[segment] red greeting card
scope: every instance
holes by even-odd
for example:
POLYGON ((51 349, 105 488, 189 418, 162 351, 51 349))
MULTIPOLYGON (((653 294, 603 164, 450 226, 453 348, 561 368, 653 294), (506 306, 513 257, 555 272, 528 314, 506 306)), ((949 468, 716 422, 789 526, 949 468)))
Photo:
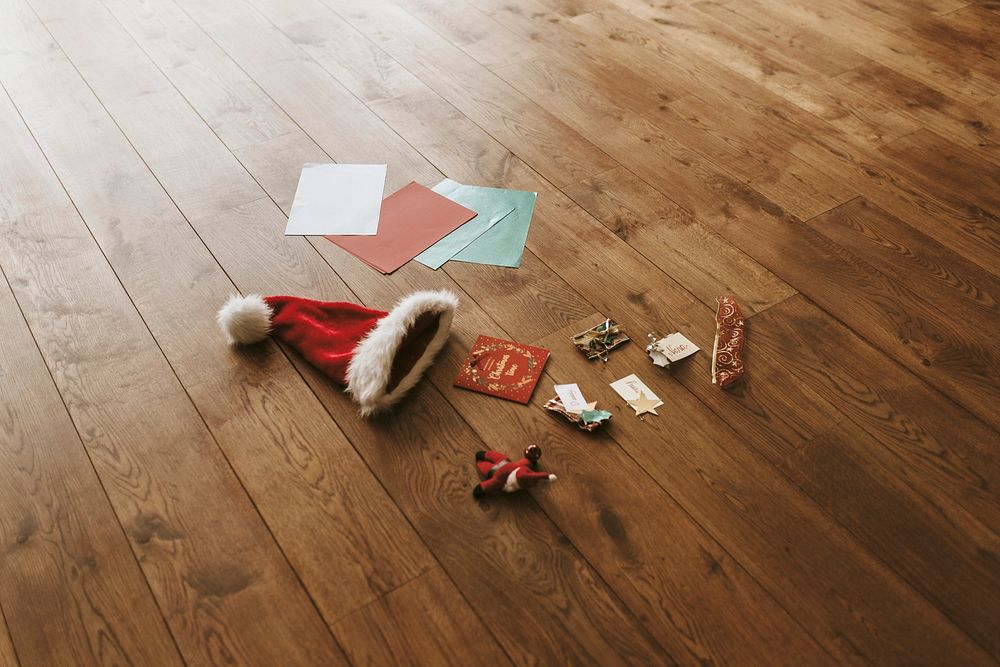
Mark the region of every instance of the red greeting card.
POLYGON ((528 403, 550 353, 548 350, 488 336, 479 336, 454 381, 455 386, 522 403, 528 403))

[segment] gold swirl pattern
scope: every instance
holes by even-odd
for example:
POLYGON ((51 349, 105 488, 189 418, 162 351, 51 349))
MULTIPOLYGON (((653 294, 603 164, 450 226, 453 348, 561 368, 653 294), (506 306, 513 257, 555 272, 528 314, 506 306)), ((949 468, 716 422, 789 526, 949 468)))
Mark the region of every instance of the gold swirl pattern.
POLYGON ((745 325, 741 310, 732 296, 723 296, 718 299, 719 306, 717 314, 717 330, 712 364, 713 382, 724 389, 732 385, 741 379, 745 371, 742 354, 745 343, 745 325))

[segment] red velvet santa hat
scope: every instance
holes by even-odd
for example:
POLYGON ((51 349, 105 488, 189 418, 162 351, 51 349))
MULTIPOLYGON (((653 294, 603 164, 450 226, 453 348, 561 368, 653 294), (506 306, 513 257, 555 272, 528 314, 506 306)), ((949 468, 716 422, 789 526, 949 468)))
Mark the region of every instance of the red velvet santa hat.
POLYGON ((402 298, 390 312, 370 309, 353 303, 318 301, 289 296, 233 295, 219 311, 216 318, 229 344, 253 344, 272 335, 296 349, 306 360, 347 389, 359 405, 363 417, 383 410, 399 401, 419 380, 445 342, 458 301, 456 295, 447 291, 421 291, 402 298))

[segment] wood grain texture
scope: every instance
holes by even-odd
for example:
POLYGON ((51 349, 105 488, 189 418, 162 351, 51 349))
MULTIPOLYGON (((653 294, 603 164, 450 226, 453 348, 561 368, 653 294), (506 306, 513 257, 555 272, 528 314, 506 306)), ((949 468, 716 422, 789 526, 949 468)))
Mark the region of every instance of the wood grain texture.
MULTIPOLYGON (((940 458, 955 465, 933 463, 921 448, 934 445, 931 437, 915 446, 907 430, 917 434, 924 417, 904 402, 880 396, 880 388, 854 371, 855 358, 868 356, 862 345, 835 329, 839 326, 799 296, 754 319, 757 374, 749 392, 739 394, 723 418, 853 534, 953 618, 960 619, 965 609, 991 607, 996 583, 992 565, 996 550, 995 505, 972 505, 962 496, 971 481, 996 476, 995 462, 963 443, 943 445, 948 451, 940 458), (791 383, 797 384, 797 412, 828 416, 804 427, 761 404, 761 397, 776 394, 791 383), (840 342, 840 354, 835 357, 814 352, 813 338, 840 342), (876 502, 885 512, 867 512, 868 502, 876 502), (967 588, 960 583, 968 576, 977 583, 967 588), (938 492, 932 497, 925 493, 930 487, 938 492)), ((995 621, 974 613, 965 628, 994 653, 995 621)))
MULTIPOLYGON (((129 138, 147 154, 147 162, 169 191, 133 197, 128 186, 118 189, 119 203, 113 210, 96 202, 81 207, 99 241, 194 402, 247 487, 254 490, 257 505, 274 533, 310 546, 285 552, 302 577, 313 584, 315 599, 331 623, 431 567, 434 562, 323 409, 280 354, 260 354, 260 366, 234 367, 229 350, 198 344, 217 335, 212 314, 235 287, 219 267, 246 245, 224 241, 238 237, 241 229, 261 230, 263 234, 243 234, 258 256, 298 277, 298 284, 287 291, 311 290, 317 296, 341 287, 324 272, 322 262, 305 263, 276 243, 280 214, 266 197, 218 214, 201 217, 193 230, 175 210, 167 194, 184 203, 203 186, 171 172, 174 143, 131 132, 135 124, 122 120, 129 138), (140 216, 155 201, 164 209, 150 224, 114 232, 105 222, 112 217, 140 216), (342 563, 341 576, 333 583, 325 575, 331 562, 342 563), (184 298, 164 299, 163 289, 172 286, 179 295, 187 288, 184 298), (160 253, 164 240, 177 249, 169 258, 160 253), (219 254, 215 258, 202 242, 219 254)), ((142 106, 142 101, 123 94, 128 88, 95 88, 112 113, 130 105, 161 127, 200 121, 176 95, 174 108, 167 105, 173 88, 161 78, 157 105, 142 106)), ((213 140, 224 158, 221 163, 206 149, 200 158, 247 189, 257 187, 224 146, 210 135, 197 143, 203 148, 213 140)), ((71 195, 82 189, 73 174, 95 167, 91 162, 59 164, 70 174, 65 180, 71 195)), ((130 151, 123 139, 120 151, 105 150, 107 171, 114 173, 130 151)), ((112 69, 115 60, 96 55, 84 61, 83 73, 112 69)), ((188 214, 194 218, 207 208, 196 202, 188 214)), ((150 88, 157 84, 155 70, 148 78, 150 88)))
POLYGON ((0 630, 0 664, 17 665, 6 627, 16 639, 22 665, 72 664, 76 662, 181 665, 181 659, 77 434, 5 279, 0 285, 0 308, 11 316, 0 322, 0 353, 4 360, 4 381, 0 386, 4 414, 0 423, 0 505, 0 542, 3 546, 0 571, 0 596, 8 621, 0 630))
POLYGON ((463 666, 476 664, 489 665, 510 664, 510 660, 497 644, 489 639, 489 632, 467 604, 452 604, 461 600, 453 584, 440 569, 434 568, 338 622, 334 628, 338 635, 356 638, 347 649, 353 665, 448 665, 463 666), (465 641, 450 640, 459 637, 465 641))
POLYGON ((649 258, 655 258, 655 264, 712 309, 719 294, 730 293, 736 296, 747 315, 759 312, 793 295, 794 290, 700 222, 693 216, 627 170, 616 169, 563 189, 567 195, 624 241, 649 258))
MULTIPOLYGON (((293 663, 342 662, 342 654, 186 394, 110 266, 24 126, 8 118, 3 127, 14 131, 3 143, 26 148, 3 162, 3 169, 35 183, 33 190, 46 191, 57 204, 5 220, 0 262, 59 390, 183 656, 198 662, 293 663)), ((5 29, 4 81, 16 104, 22 90, 29 109, 46 87, 27 84, 39 72, 53 89, 71 92, 59 78, 69 72, 29 12, 15 8, 6 15, 19 18, 14 29, 5 29), (53 57, 37 59, 36 68, 6 69, 37 45, 53 57)), ((42 125, 60 106, 45 107, 44 98, 33 119, 42 125)), ((156 182, 149 178, 135 181, 146 186, 156 182)))
POLYGON ((362 3, 340 0, 0 0, 0 269, 1 356, 0 489, 0 664, 83 664, 993 664, 1000 658, 998 432, 995 329, 1000 259, 995 121, 1000 104, 995 3, 960 0, 673 0, 380 0, 362 3), (387 190, 443 178, 539 193, 521 268, 452 263, 435 272, 415 263, 383 277, 328 241, 282 236, 303 162, 388 162, 387 190), (394 415, 362 422, 349 398, 283 344, 229 351, 218 338, 213 311, 231 291, 295 294, 385 307, 412 290, 452 288, 463 303, 438 363, 394 415), (554 352, 530 404, 524 406, 453 388, 454 369, 482 333, 541 344, 554 352), (471 501, 476 449, 517 450, 538 442, 559 482, 524 494, 471 501), (748 377, 725 393, 708 383, 716 298, 734 293, 749 317, 748 377), (607 429, 588 435, 541 408, 556 382, 574 382, 615 416, 607 429), (635 339, 604 363, 585 361, 568 343, 569 335, 609 315, 635 339), (704 350, 667 373, 652 366, 641 350, 646 331, 681 331, 704 350), (607 383, 635 371, 668 401, 659 418, 635 419, 607 383))
MULTIPOLYGON (((237 283, 249 291, 257 289, 261 279, 267 276, 259 274, 252 277, 248 274, 239 273, 233 276, 237 283)), ((217 230, 222 222, 216 215, 209 219, 204 220, 205 227, 217 230)), ((224 266, 228 265, 231 251, 222 251, 218 257, 224 266)), ((216 247, 215 239, 223 239, 225 235, 214 235, 205 237, 206 242, 212 247, 216 247)), ((274 225, 270 226, 269 231, 280 238, 281 221, 276 221, 274 225)), ((320 283, 312 288, 320 292, 325 292, 327 297, 331 299, 330 289, 320 283)), ((245 254, 238 259, 241 265, 246 266, 251 259, 250 255, 245 254)), ((444 645, 455 644, 454 638, 445 635, 442 639, 444 645)), ((272 280, 271 288, 280 291, 290 291, 289 289, 285 289, 280 285, 276 285, 272 280)), ((341 399, 339 403, 341 407, 352 411, 352 408, 341 399)), ((360 646, 355 649, 360 653, 372 650, 360 646)), ((306 256, 308 258, 319 259, 310 251, 306 256)), ((269 261, 267 257, 258 256, 258 261, 269 261)), ((346 643, 352 640, 348 637, 342 640, 346 643)), ((195 224, 200 227, 202 220, 195 224)), ((449 628, 454 632, 457 628, 449 628)), ((467 591, 469 586, 463 586, 467 591)), ((343 298, 350 298, 346 294, 343 298)), ((329 244, 323 244, 332 248, 329 244)), ((305 293, 311 293, 308 289, 305 293)), ((352 523, 358 523, 356 519, 352 523)), ((443 630, 449 630, 446 626, 443 630)), ((301 285, 297 288, 301 290, 301 285)))
MULTIPOLYGON (((14 667, 19 667, 19 663, 12 643, 6 623, 3 623, 0 627, 0 659, 2 659, 4 664, 14 667)), ((0 609, 0 620, 3 616, 2 609, 0 609)))

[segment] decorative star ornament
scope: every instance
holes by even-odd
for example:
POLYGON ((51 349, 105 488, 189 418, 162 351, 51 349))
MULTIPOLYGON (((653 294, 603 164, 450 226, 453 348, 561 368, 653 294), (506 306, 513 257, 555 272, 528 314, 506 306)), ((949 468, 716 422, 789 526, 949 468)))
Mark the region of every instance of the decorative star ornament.
POLYGON ((628 403, 635 411, 636 416, 640 416, 640 417, 646 413, 651 413, 658 416, 658 414, 655 409, 657 406, 663 404, 660 401, 649 399, 644 392, 641 392, 638 398, 628 401, 628 403))

